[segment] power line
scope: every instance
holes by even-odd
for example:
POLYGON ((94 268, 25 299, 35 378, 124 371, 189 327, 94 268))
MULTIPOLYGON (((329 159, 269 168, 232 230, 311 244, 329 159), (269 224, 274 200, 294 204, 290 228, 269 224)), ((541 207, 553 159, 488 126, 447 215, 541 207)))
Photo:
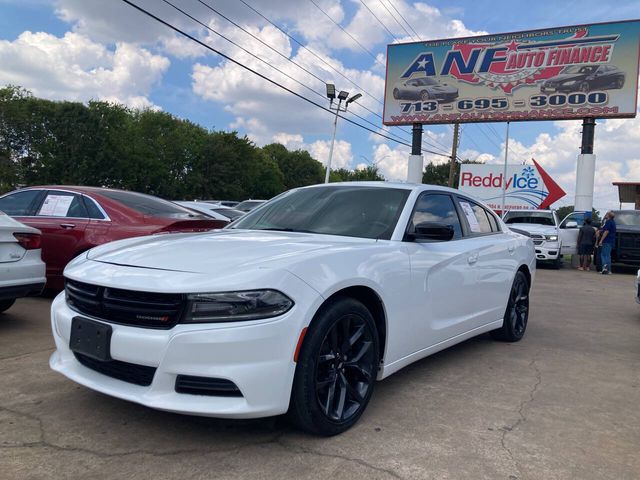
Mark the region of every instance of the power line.
POLYGON ((407 29, 397 18, 389 9, 382 0, 379 0, 379 2, 394 20, 404 31, 407 35, 413 39, 414 38, 413 36, 407 29))
MULTIPOLYGON (((233 63, 289 93, 323 110, 335 115, 333 111, 294 91, 259 72, 249 67, 189 34, 129 0, 121 0, 125 3, 183 36, 193 41, 233 63)), ((377 135, 402 145, 410 147, 411 145, 397 140, 387 136, 358 123, 351 119, 338 115, 344 120, 377 135)), ((438 152, 434 152, 426 150, 429 153, 445 156, 447 156, 438 152)))
POLYGON ((344 28, 329 16, 327 12, 322 9, 314 0, 308 0, 319 10, 335 25, 338 27, 356 43, 367 53, 372 57, 375 61, 383 66, 385 66, 374 54, 365 47, 351 34, 344 28))
MULTIPOLYGON (((243 51, 259 61, 270 67, 298 84, 304 88, 324 99, 325 98, 322 94, 290 75, 271 63, 263 59, 245 48, 236 42, 230 39, 191 15, 168 0, 162 0, 162 1, 200 25, 243 51)), ((365 118, 353 112, 348 112, 376 128, 380 128, 377 125, 365 118)), ((392 135, 394 134, 383 128, 381 129, 392 135)))
POLYGON ((371 14, 378 22, 388 33, 394 40, 397 40, 397 38, 372 10, 367 5, 364 1, 365 0, 360 0, 360 2, 371 14))
POLYGON ((418 40, 420 39, 420 36, 412 26, 406 19, 393 4, 391 0, 388 0, 389 3, 394 10, 406 24, 407 24, 418 40))
MULTIPOLYGON (((381 105, 384 103, 343 73, 337 69, 318 54, 304 44, 266 16, 244 0, 240 0, 244 5, 281 32, 294 42, 300 47, 306 50, 332 70, 343 78, 348 81, 358 89, 381 105)), ((436 140, 433 141, 439 145, 428 142, 424 142, 433 147, 445 151, 448 148, 436 140)), ((378 113, 361 104, 356 104, 360 107, 382 120, 382 116, 378 113)), ((395 127, 411 136, 411 132, 408 130, 399 126, 395 126, 395 127)), ((383 127, 381 128, 385 131, 390 131, 383 127)))

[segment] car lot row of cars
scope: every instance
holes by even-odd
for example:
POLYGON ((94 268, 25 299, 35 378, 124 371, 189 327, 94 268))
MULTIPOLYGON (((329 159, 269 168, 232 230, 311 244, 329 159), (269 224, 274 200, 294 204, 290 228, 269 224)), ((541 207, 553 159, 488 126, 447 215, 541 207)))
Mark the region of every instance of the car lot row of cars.
POLYGON ((0 227, 2 232, 0 238, 0 312, 11 306, 16 298, 40 293, 44 287, 60 290, 64 287, 63 270, 71 259, 95 246, 121 239, 162 233, 197 232, 224 227, 264 201, 228 202, 171 202, 149 195, 121 190, 91 187, 57 186, 41 186, 22 189, 0 196, 0 227), (229 203, 243 209, 230 208, 229 203))

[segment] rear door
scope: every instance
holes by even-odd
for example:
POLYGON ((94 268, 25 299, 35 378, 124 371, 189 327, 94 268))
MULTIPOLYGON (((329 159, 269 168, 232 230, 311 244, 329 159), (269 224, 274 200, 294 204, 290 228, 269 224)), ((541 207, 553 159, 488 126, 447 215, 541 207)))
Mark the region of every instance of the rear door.
POLYGON ((470 326, 475 329, 503 318, 509 293, 515 272, 518 267, 518 260, 514 257, 517 241, 510 233, 503 232, 494 213, 469 198, 458 196, 458 203, 462 212, 469 240, 473 245, 473 249, 469 255, 472 268, 473 288, 465 290, 464 295, 474 306, 474 313, 470 326))
POLYGON ((54 190, 47 190, 42 201, 35 214, 28 223, 42 231, 42 253, 46 266, 47 275, 50 279, 61 278, 63 269, 66 265, 78 252, 84 248, 84 233, 89 222, 88 213, 80 194, 66 191, 54 190))

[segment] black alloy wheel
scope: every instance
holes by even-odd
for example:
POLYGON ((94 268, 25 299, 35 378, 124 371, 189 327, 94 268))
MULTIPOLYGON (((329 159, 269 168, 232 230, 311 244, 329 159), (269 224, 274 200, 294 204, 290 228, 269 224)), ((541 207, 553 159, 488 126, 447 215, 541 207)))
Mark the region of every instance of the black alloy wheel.
POLYGON ((580 84, 579 89, 581 92, 585 92, 586 93, 590 91, 590 87, 588 82, 585 81, 580 84))
POLYGON ((378 360, 378 339, 375 323, 369 311, 362 303, 350 298, 339 298, 321 311, 309 328, 300 353, 293 386, 290 413, 295 423, 303 429, 311 433, 328 436, 342 433, 353 425, 362 414, 370 399, 376 379, 378 360))
POLYGON ((425 101, 429 100, 432 98, 430 94, 427 90, 423 90, 420 95, 422 100, 425 101))
POLYGON ((525 275, 522 271, 518 271, 515 277, 510 293, 504 318, 504 322, 502 327, 491 332, 493 337, 499 340, 511 342, 516 342, 522 339, 525 333, 528 321, 529 311, 529 283, 525 275))
POLYGON ((623 88, 624 84, 624 78, 620 77, 616 80, 615 84, 615 88, 618 89, 619 89, 623 88))

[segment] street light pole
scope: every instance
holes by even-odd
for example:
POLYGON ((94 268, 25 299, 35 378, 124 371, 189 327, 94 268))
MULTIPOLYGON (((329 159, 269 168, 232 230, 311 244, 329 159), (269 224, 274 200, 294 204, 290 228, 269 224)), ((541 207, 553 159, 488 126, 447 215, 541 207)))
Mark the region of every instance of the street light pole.
POLYGON ((335 141, 336 136, 337 128, 338 115, 341 110, 340 109, 341 100, 340 100, 336 109, 335 110, 335 115, 333 125, 333 131, 330 149, 329 156, 326 168, 325 181, 324 183, 329 183, 329 179, 333 153, 335 141))
POLYGON ((354 95, 349 98, 349 93, 341 90, 337 96, 338 100, 337 105, 333 105, 336 98, 336 90, 334 84, 326 83, 326 94, 330 101, 330 109, 335 110, 335 114, 333 126, 333 132, 328 161, 327 162, 325 177, 325 183, 329 183, 329 180, 333 154, 335 141, 337 130, 337 123, 340 112, 346 112, 349 104, 362 96, 360 93, 354 95))

